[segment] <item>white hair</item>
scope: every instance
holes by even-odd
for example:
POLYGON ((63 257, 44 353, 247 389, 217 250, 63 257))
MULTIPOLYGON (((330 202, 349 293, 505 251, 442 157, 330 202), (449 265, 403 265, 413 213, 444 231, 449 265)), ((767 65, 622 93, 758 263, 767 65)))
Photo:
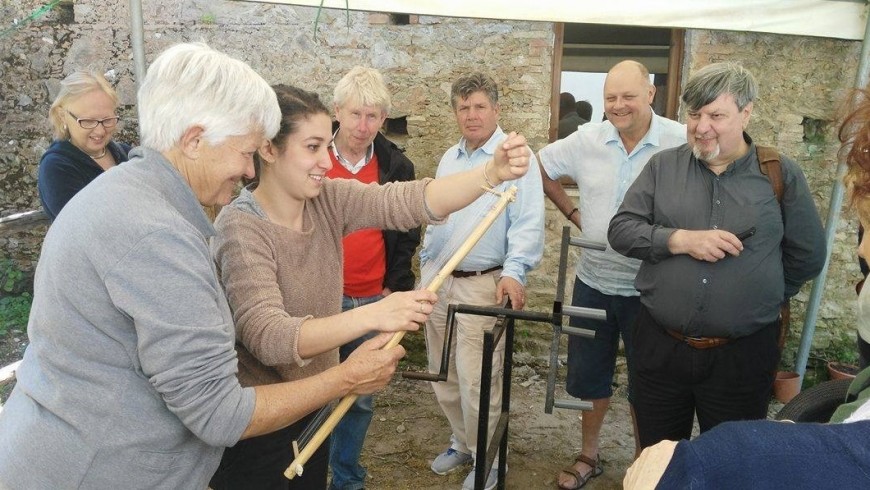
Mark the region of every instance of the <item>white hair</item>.
POLYGON ((346 104, 358 104, 365 106, 380 108, 384 114, 389 114, 391 107, 391 98, 381 73, 375 69, 361 66, 356 66, 341 78, 334 89, 333 100, 334 104, 339 107, 346 107, 346 104))
POLYGON ((272 139, 279 129, 281 114, 275 93, 266 81, 245 63, 213 49, 203 43, 182 43, 171 47, 158 56, 150 67, 138 92, 139 123, 142 145, 162 152, 170 149, 179 142, 186 130, 197 125, 204 129, 203 137, 211 144, 220 144, 225 138, 261 131, 266 139, 272 139))

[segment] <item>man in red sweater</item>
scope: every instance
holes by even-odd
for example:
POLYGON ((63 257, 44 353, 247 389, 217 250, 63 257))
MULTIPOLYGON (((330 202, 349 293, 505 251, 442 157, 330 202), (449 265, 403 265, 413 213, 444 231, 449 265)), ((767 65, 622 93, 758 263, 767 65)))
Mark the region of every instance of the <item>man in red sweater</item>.
MULTIPOLYGON (((379 132, 391 108, 391 98, 381 74, 375 69, 356 66, 338 82, 334 91, 335 131, 330 151, 333 167, 326 175, 331 178, 355 179, 365 183, 415 180, 414 166, 398 147, 379 132)), ((357 231, 344 237, 344 286, 343 311, 377 301, 393 292, 414 289, 415 276, 411 270, 411 260, 420 241, 420 227, 407 232, 367 229, 357 231)), ((331 490, 356 490, 364 488, 366 471, 359 463, 359 457, 372 416, 372 396, 360 396, 332 433, 331 440, 330 463, 332 470, 331 490)), ((365 336, 340 347, 341 362, 369 336, 365 336)))

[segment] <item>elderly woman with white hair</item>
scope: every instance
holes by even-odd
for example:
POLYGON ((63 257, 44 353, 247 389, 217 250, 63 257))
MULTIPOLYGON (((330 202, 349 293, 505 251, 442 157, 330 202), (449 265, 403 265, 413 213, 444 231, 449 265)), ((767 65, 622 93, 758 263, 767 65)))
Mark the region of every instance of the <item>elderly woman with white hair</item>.
MULTIPOLYGON (((318 407, 347 394, 367 394, 387 384, 404 350, 399 346, 382 350, 391 336, 386 333, 367 342, 345 362, 307 378, 243 388, 238 381, 233 318, 210 255, 209 242, 215 233, 201 206, 228 204, 240 179, 254 177, 253 154, 278 132, 282 115, 273 89, 247 65, 201 44, 179 44, 159 55, 150 68, 138 93, 142 146, 131 151, 129 161, 83 189, 48 231, 36 273, 34 301, 28 326, 30 343, 18 373, 18 382, 0 417, 0 488, 205 488, 226 446, 289 426, 318 407)), ((457 179, 429 183, 419 205, 437 218, 475 200, 486 177, 479 169, 457 179)), ((526 173, 529 159, 524 137, 517 136, 499 150, 488 174, 504 181, 526 173)), ((403 323, 424 323, 432 307, 410 300, 400 306, 405 312, 403 323)))

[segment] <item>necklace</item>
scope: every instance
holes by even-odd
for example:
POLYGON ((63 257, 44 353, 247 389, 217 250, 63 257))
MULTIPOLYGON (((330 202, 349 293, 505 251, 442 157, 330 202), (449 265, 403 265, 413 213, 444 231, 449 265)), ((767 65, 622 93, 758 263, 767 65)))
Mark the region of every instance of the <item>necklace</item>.
POLYGON ((89 153, 85 152, 89 156, 93 159, 96 160, 102 158, 106 155, 107 151, 107 147, 103 147, 102 152, 97 155, 93 155, 89 153))

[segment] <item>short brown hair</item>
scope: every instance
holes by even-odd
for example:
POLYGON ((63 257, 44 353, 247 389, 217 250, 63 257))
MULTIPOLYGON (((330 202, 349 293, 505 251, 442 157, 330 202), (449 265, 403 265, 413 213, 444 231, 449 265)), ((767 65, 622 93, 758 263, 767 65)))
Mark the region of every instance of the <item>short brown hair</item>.
POLYGON ((453 83, 451 90, 451 107, 455 110, 459 99, 466 99, 472 94, 478 92, 483 92, 488 98, 492 105, 498 104, 498 88, 496 82, 490 77, 481 73, 477 72, 468 74, 462 76, 453 83))

